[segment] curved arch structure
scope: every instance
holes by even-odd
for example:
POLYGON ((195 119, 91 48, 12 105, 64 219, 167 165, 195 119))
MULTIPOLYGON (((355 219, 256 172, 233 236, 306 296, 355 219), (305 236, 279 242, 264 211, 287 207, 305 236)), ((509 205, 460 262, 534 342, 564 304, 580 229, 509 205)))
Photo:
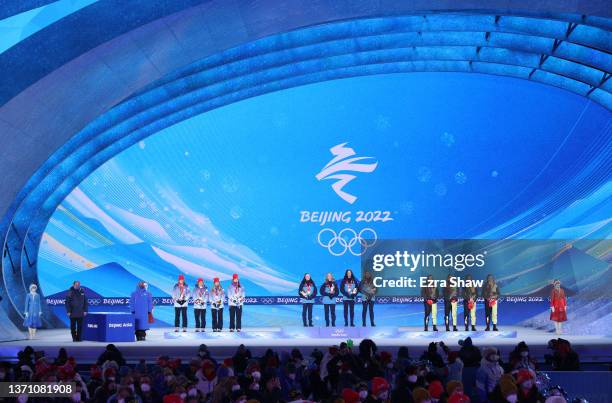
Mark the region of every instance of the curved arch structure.
MULTIPOLYGON (((554 86, 586 98, 608 110, 612 110, 612 32, 612 19, 581 14, 498 11, 494 12, 474 11, 425 12, 402 14, 396 9, 376 7, 344 21, 338 13, 325 14, 325 24, 310 25, 324 20, 293 19, 306 27, 285 32, 286 25, 260 27, 257 35, 270 34, 255 41, 247 32, 233 33, 230 39, 243 44, 218 52, 211 52, 211 47, 195 49, 204 36, 212 43, 216 35, 185 31, 180 51, 172 41, 160 49, 167 52, 155 68, 155 53, 146 54, 140 66, 127 56, 135 52, 134 41, 141 40, 140 53, 166 37, 160 33, 169 27, 194 27, 204 18, 207 5, 199 5, 154 22, 125 38, 119 37, 90 50, 82 56, 23 90, 18 84, 10 84, 12 90, 2 94, 23 91, 0 107, 0 127, 17 135, 31 129, 68 139, 36 170, 14 198, 2 221, 4 252, 2 262, 3 294, 14 309, 12 319, 18 322, 25 286, 36 279, 36 257, 42 233, 56 206, 91 172, 118 153, 148 136, 195 115, 244 99, 292 87, 329 80, 357 76, 394 73, 438 71, 501 75, 532 81, 536 85, 554 86), (88 80, 76 82, 99 87, 74 112, 84 116, 69 116, 71 110, 44 122, 51 128, 44 131, 41 124, 27 121, 15 122, 18 112, 42 91, 48 95, 59 87, 60 99, 80 93, 64 93, 62 81, 75 72, 88 72, 88 80), (109 66, 125 67, 123 78, 107 77, 109 66), (144 80, 137 75, 139 67, 145 74, 144 80), (190 54, 172 59, 179 52, 190 54), (185 47, 190 36, 195 43, 185 47), (91 110, 83 111, 82 106, 92 106, 91 110), (158 31, 158 37, 148 35, 158 31)), ((601 173, 588 179, 593 186, 600 185, 608 179, 612 161, 612 136, 608 135, 598 157, 591 160, 593 171, 601 173)), ((580 196, 578 188, 568 189, 565 200, 553 200, 549 203, 568 203, 580 196)), ((53 100, 45 99, 43 120, 54 110, 53 100)), ((6 59, 0 58, 0 71, 7 69, 6 59)), ((176 2, 185 7, 196 2, 176 2)), ((89 6, 81 12, 91 13, 89 6)))

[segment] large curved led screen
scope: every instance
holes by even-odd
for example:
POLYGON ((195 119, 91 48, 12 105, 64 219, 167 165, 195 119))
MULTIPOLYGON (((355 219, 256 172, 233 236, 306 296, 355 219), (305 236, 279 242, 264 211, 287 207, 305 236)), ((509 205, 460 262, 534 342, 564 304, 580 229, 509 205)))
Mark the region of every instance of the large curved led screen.
MULTIPOLYGON (((190 286, 201 276, 209 287, 214 276, 227 285, 233 273, 239 274, 250 298, 245 309, 245 324, 298 325, 297 287, 304 273, 310 273, 319 285, 328 271, 340 279, 348 267, 359 271, 363 244, 388 239, 514 239, 559 240, 559 254, 553 257, 570 295, 570 331, 588 333, 594 328, 610 330, 610 311, 604 283, 610 280, 611 142, 611 113, 594 102, 559 89, 516 79, 472 74, 421 73, 359 77, 314 84, 248 99, 186 120, 147 138, 108 161, 87 178, 60 204, 45 230, 38 258, 38 274, 41 288, 58 315, 63 315, 60 300, 74 279, 89 289, 95 305, 125 309, 125 300, 140 279, 148 281, 156 299, 158 324, 170 323, 173 312, 166 302, 178 275, 184 273, 190 286)), ((545 287, 553 279, 545 264, 526 271, 519 260, 515 272, 495 273, 507 300, 500 302, 500 323, 520 323, 543 327, 548 321, 545 287)), ((423 304, 383 297, 377 307, 377 323, 421 324, 423 304)))

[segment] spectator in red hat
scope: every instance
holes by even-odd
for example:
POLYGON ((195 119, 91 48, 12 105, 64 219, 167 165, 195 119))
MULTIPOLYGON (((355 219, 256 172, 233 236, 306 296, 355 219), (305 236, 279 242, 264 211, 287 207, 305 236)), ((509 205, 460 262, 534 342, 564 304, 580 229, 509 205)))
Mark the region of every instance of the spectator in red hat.
POLYGON ((468 395, 466 395, 462 393, 455 393, 447 399, 447 403, 469 403, 472 401, 471 400, 468 395))
POLYGON ((243 306, 245 298, 245 292, 244 287, 241 286, 238 275, 234 273, 232 277, 232 282, 229 287, 227 296, 228 298, 228 304, 230 311, 230 332, 238 331, 239 333, 241 330, 241 322, 243 306))
POLYGON ((225 292, 221 286, 219 278, 215 277, 213 280, 213 286, 209 296, 210 300, 212 319, 212 324, 213 332, 218 332, 222 331, 223 325, 223 310, 225 298, 225 292))
POLYGON ((342 391, 342 397, 345 403, 359 403, 360 401, 360 397, 359 393, 349 388, 344 388, 342 391))
POLYGON ((182 274, 178 276, 178 282, 174 285, 172 297, 174 303, 175 313, 175 332, 179 332, 179 324, 183 324, 182 325, 183 332, 186 332, 188 322, 187 317, 187 312, 188 300, 190 296, 190 291, 188 286, 185 282, 185 278, 182 274), (182 321, 179 320, 182 318, 182 321))
POLYGON ((518 397, 518 401, 522 403, 532 403, 541 402, 545 400, 538 390, 536 386, 535 379, 535 374, 531 370, 527 369, 520 369, 517 374, 517 385, 519 386, 518 397))
POLYGON ((205 332, 206 322, 206 310, 207 304, 209 300, 209 291, 202 278, 198 278, 197 282, 193 292, 194 310, 196 332, 205 332))
POLYGON ((428 391, 432 400, 432 402, 438 402, 444 392, 444 388, 442 384, 439 380, 434 380, 429 384, 428 391))
POLYGON ((372 383, 371 390, 372 388, 372 393, 367 401, 378 402, 386 402, 389 400, 390 390, 390 386, 387 380, 381 377, 375 377, 372 379, 372 383))

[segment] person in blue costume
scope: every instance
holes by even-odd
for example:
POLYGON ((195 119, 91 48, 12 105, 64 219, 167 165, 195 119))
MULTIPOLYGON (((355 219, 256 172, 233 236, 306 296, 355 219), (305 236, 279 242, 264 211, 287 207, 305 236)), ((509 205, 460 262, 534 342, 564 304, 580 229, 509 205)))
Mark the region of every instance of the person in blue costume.
POLYGON ((343 295, 344 315, 344 327, 349 326, 349 316, 350 318, 350 326, 354 328, 354 316, 355 298, 357 295, 359 287, 359 281, 354 275, 351 269, 346 270, 340 286, 340 291, 343 295))
POLYGON ((326 327, 330 327, 330 314, 331 316, 331 326, 335 327, 336 316, 335 311, 336 298, 338 295, 338 288, 335 280, 332 273, 327 273, 324 283, 320 286, 320 293, 322 297, 322 301, 324 306, 325 317, 326 327))
POLYGON ((37 328, 40 328, 42 324, 41 318, 42 312, 41 300, 40 296, 37 291, 37 284, 31 284, 29 288, 29 292, 26 296, 25 301, 24 326, 28 328, 29 334, 29 339, 33 339, 35 336, 37 328))
POLYGON ((137 286, 134 292, 132 292, 130 299, 130 306, 135 318, 135 333, 137 341, 144 341, 146 338, 146 332, 149 328, 149 318, 152 314, 153 305, 151 293, 146 290, 145 282, 140 281, 137 286))

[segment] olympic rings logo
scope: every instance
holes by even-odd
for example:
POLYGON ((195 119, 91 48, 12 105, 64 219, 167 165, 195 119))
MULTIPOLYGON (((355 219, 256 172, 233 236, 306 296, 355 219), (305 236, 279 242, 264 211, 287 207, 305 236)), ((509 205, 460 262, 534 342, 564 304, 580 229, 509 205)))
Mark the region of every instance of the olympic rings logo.
POLYGON ((90 305, 92 305, 96 306, 100 304, 101 302, 102 301, 98 298, 93 298, 95 299, 90 299, 89 301, 90 305))
POLYGON ((389 298, 387 297, 378 297, 377 299, 376 297, 376 302, 380 303, 381 304, 385 304, 389 303, 389 298))
POLYGON ((356 256, 361 256, 367 249, 375 244, 377 240, 377 233, 371 228, 364 228, 358 233, 351 228, 345 228, 337 233, 333 230, 329 228, 324 228, 317 234, 317 240, 320 246, 328 249, 329 253, 334 256, 343 256, 347 251, 356 256))
POLYGON ((263 304, 273 304, 275 302, 274 298, 270 298, 266 297, 267 298, 262 298, 261 301, 263 304))

